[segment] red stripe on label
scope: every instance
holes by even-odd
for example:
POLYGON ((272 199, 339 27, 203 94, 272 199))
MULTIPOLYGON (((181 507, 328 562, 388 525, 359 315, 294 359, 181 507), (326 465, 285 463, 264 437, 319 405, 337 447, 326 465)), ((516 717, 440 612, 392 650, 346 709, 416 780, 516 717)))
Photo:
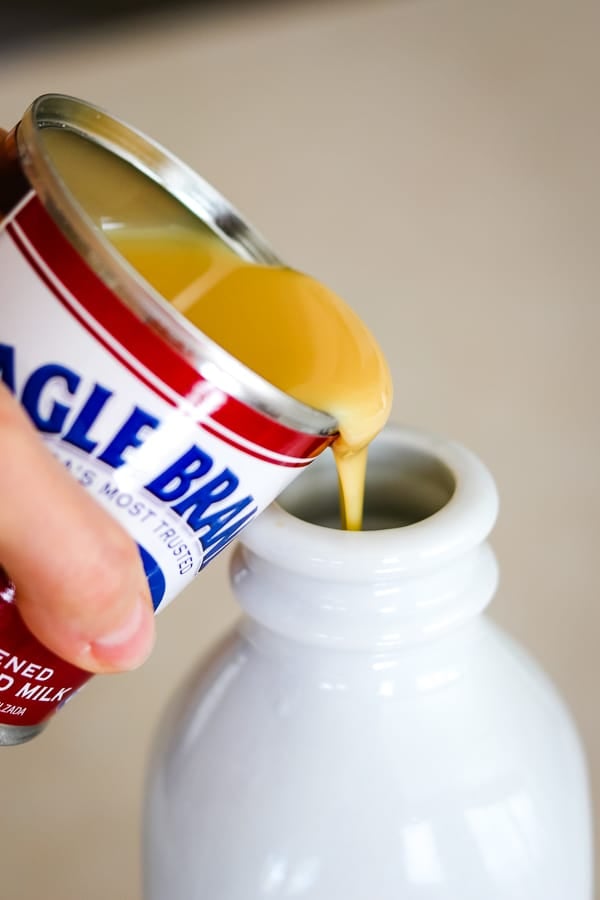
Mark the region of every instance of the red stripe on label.
MULTIPOLYGON (((7 230, 15 244, 39 277, 65 309, 112 355, 139 380, 168 404, 175 406, 175 401, 150 380, 119 353, 118 348, 97 332, 60 291, 39 265, 12 225, 8 225, 7 230)), ((197 419, 197 424, 205 430, 236 449, 253 457, 272 464, 290 468, 303 468, 310 464, 314 455, 293 461, 275 459, 237 441, 230 435, 226 434, 210 425, 210 418, 197 419)), ((230 397, 219 390, 222 399, 223 408, 229 405, 230 397)), ((198 375, 195 390, 209 383, 198 375)), ((243 410, 253 411, 239 403, 243 410)), ((206 397, 206 390, 202 392, 206 397)), ((234 433, 240 430, 236 428, 234 433)), ((218 390, 211 387, 213 391, 218 390)))
MULTIPOLYGON (((96 322, 109 332, 115 344, 101 337, 57 289, 22 243, 11 223, 7 229, 29 262, 63 305, 124 365, 152 390, 168 402, 173 403, 156 385, 148 380, 119 353, 119 346, 134 356, 139 363, 180 396, 194 405, 194 398, 205 392, 206 381, 189 362, 174 349, 161 333, 160 323, 152 321, 144 322, 96 275, 62 233, 42 205, 37 195, 32 197, 15 219, 41 258, 58 280, 96 322)), ((210 415, 215 424, 219 423, 256 446, 256 452, 215 428, 210 430, 228 443, 249 454, 280 465, 297 466, 319 454, 333 440, 331 436, 311 435, 286 427, 229 395, 222 393, 223 405, 210 415), (295 458, 298 462, 281 462, 260 454, 259 449, 295 458)), ((199 423, 209 430, 210 418, 199 423)))

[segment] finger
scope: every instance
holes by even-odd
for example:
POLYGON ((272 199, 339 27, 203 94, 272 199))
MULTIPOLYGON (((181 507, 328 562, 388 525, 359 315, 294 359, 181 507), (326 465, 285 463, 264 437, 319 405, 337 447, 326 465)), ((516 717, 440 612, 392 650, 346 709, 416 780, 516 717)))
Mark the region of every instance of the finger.
POLYGON ((24 413, 7 389, 0 383, 0 561, 16 585, 16 602, 26 625, 37 638, 58 655, 80 667, 99 673, 133 668, 140 664, 151 650, 154 633, 152 606, 138 551, 134 543, 115 521, 97 504, 48 451, 24 413))

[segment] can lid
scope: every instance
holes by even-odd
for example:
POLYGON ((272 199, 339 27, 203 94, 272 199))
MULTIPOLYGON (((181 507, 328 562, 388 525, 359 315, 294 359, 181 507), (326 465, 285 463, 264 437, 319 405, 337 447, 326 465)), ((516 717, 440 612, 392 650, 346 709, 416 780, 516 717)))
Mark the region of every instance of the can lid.
POLYGON ((37 98, 26 111, 17 131, 20 160, 26 175, 50 214, 89 265, 145 324, 157 331, 217 386, 268 417, 298 431, 313 434, 332 435, 338 431, 335 417, 298 401, 254 372, 201 332, 150 286, 116 250, 65 186, 40 136, 41 129, 66 129, 94 143, 123 160, 159 186, 213 231, 241 258, 261 264, 280 266, 284 265, 266 241, 219 192, 170 152, 140 132, 94 105, 67 95, 47 94, 37 98))

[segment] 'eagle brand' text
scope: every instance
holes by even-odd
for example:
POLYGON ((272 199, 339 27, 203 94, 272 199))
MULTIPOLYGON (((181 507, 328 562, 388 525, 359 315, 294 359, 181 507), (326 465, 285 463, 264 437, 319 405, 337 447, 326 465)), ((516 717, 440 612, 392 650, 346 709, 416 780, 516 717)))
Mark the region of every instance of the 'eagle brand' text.
MULTIPOLYGON (((15 347, 0 343, 0 379, 19 399, 36 427, 41 433, 59 436, 62 441, 81 450, 113 469, 117 469, 129 462, 153 432, 160 428, 161 420, 135 404, 116 429, 112 428, 108 438, 98 438, 97 422, 111 421, 110 402, 116 392, 96 382, 88 390, 82 389, 82 376, 73 370, 58 363, 46 363, 33 370, 26 379, 21 390, 17 389, 15 358, 15 347), (74 398, 72 403, 61 402, 53 397, 58 384, 65 396, 74 398)), ((219 470, 210 454, 194 443, 142 486, 183 519, 196 534, 205 552, 204 564, 224 547, 258 511, 253 496, 238 490, 240 482, 236 474, 227 467, 219 470)))

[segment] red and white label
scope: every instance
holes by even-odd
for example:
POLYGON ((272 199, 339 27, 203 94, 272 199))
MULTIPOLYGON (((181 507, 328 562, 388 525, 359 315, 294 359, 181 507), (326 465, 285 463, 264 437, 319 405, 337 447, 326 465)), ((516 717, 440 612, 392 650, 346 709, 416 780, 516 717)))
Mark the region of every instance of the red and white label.
MULTIPOLYGON (((275 422, 231 396, 200 373, 155 330, 143 322, 96 276, 54 223, 34 193, 30 194, 0 227, 0 378, 22 403, 49 448, 93 497, 115 516, 138 543, 157 610, 163 607, 329 443, 330 438, 298 432, 275 422)), ((20 673, 2 669, 13 650, 2 626, 14 615, 0 620, 0 723, 25 724, 24 713, 11 712, 40 696, 51 709, 69 694, 45 692, 40 673, 51 669, 47 659, 28 658, 22 668, 38 675, 19 696, 12 696, 8 679, 20 673), (2 705, 4 674, 7 692, 2 705)))

